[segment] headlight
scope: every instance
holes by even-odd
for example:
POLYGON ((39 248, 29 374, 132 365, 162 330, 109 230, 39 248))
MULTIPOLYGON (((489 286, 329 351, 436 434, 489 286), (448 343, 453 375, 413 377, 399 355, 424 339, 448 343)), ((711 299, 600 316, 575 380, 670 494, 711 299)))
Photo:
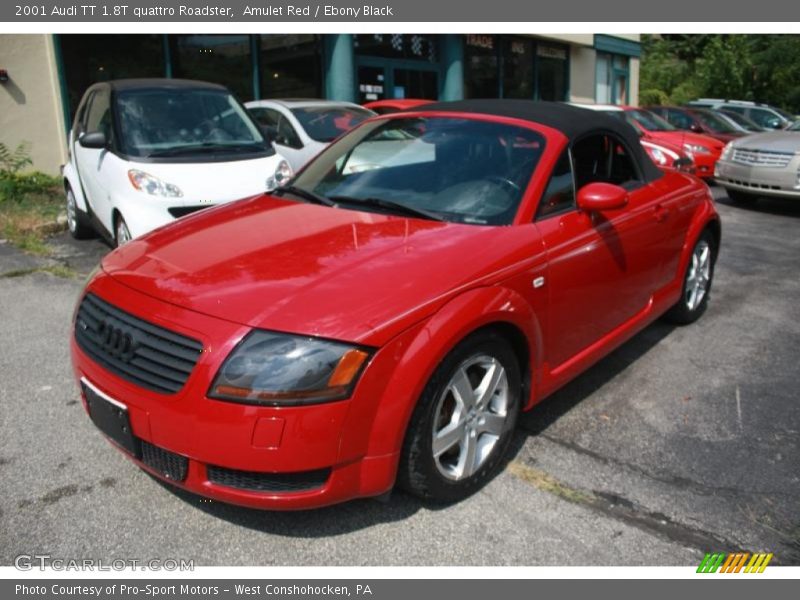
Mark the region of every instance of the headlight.
POLYGON ((340 343, 308 337, 254 330, 231 352, 220 369, 208 393, 209 397, 245 403, 283 405, 313 403, 343 399, 348 397, 370 355, 366 349, 340 343))
POLYGON ((733 145, 731 141, 725 145, 725 146, 722 151, 721 155, 721 159, 726 160, 729 158, 732 153, 733 149, 733 145))
POLYGON ((703 145, 685 143, 683 146, 686 151, 691 154, 710 154, 711 150, 703 145))
POLYGON ((276 169, 274 174, 267 179, 266 184, 266 191, 271 191, 278 187, 285 185, 293 175, 293 170, 287 161, 281 159, 276 169))
POLYGON ((669 162, 668 158, 664 152, 657 148, 650 148, 648 149, 652 159, 659 165, 665 165, 669 162))
POLYGON ((132 185, 135 189, 152 195, 170 198, 178 198, 183 196, 182 191, 176 185, 165 182, 158 178, 145 172, 135 169, 128 170, 128 177, 132 185))

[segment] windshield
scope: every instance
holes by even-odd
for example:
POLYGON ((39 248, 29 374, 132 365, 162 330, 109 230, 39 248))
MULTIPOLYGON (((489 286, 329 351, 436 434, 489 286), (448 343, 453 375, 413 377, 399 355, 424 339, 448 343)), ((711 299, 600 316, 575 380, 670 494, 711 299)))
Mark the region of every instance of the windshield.
POLYGON ((793 122, 795 121, 795 117, 782 109, 776 107, 772 107, 772 109, 789 122, 793 122))
POLYGON ((748 118, 735 112, 725 110, 721 110, 720 113, 737 124, 745 130, 753 132, 760 132, 764 130, 761 127, 748 118))
POLYGON ((328 143, 375 114, 371 111, 357 107, 341 106, 308 106, 310 107, 295 108, 291 109, 292 114, 296 117, 305 131, 312 139, 321 142, 328 143))
POLYGON ((738 133, 738 130, 732 125, 721 117, 710 111, 706 110, 695 110, 694 114, 698 120, 715 133, 721 133, 725 134, 730 133, 738 133))
POLYGON ((206 152, 274 152, 257 127, 230 93, 223 90, 195 89, 144 89, 119 91, 116 101, 122 149, 127 155, 139 157, 186 156, 206 152))
POLYGON ((624 113, 626 120, 636 122, 644 129, 648 131, 676 131, 677 129, 663 118, 651 112, 644 110, 626 110, 624 113))
POLYGON ((545 145, 544 136, 532 130, 483 120, 443 117, 382 119, 366 124, 347 135, 324 151, 293 181, 294 186, 354 208, 370 206, 373 210, 380 200, 387 212, 386 205, 392 203, 428 213, 442 220, 481 225, 506 225, 513 221, 524 191, 537 165, 545 145))

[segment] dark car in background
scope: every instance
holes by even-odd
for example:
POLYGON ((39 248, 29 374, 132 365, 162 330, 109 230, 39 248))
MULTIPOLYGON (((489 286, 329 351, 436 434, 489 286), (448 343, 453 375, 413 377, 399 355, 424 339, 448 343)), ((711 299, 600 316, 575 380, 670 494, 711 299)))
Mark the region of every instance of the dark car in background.
POLYGON ((701 134, 714 138, 722 142, 727 143, 745 134, 724 119, 709 109, 666 106, 650 106, 646 109, 660 116, 677 128, 683 130, 701 134))

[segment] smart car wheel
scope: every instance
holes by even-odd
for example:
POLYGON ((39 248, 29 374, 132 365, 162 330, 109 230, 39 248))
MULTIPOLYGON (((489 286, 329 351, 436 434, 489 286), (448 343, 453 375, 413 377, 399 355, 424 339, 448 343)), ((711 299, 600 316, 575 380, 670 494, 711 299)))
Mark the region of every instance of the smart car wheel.
POLYGON ((94 236, 94 232, 89 223, 88 215, 79 209, 73 191, 67 187, 66 194, 66 212, 68 229, 72 237, 76 239, 87 239, 94 236))
POLYGON ((457 501, 475 492, 497 472, 512 436, 520 406, 521 386, 520 369, 516 356, 507 341, 495 332, 478 332, 461 342, 442 362, 429 380, 411 419, 403 450, 398 478, 400 485, 419 497, 441 502, 457 501))
POLYGON ((716 255, 715 241, 710 232, 705 231, 695 245, 685 273, 681 297, 677 304, 665 315, 668 320, 680 324, 689 324, 698 319, 706 309, 709 299, 716 255))
POLYGON ((117 247, 121 246, 130 241, 132 238, 127 225, 123 217, 119 215, 116 220, 115 229, 115 240, 117 247))

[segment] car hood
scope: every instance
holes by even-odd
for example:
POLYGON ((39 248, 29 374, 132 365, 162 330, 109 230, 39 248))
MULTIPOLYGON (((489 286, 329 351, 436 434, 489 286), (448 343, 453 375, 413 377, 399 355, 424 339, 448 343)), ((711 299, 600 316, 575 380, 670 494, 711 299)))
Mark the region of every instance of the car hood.
POLYGON ((202 211, 129 243, 104 258, 102 269, 123 285, 168 302, 211 316, 254 327, 377 345, 434 311, 452 295, 473 285, 490 285, 506 265, 533 257, 539 248, 534 229, 522 226, 496 227, 452 224, 299 203, 268 196, 262 196, 202 211))
POLYGON ((742 138, 734 142, 734 147, 756 150, 765 150, 777 152, 793 153, 800 151, 800 131, 794 132, 779 131, 777 132, 771 132, 759 133, 742 138))
POLYGON ((654 140, 663 140, 670 143, 682 146, 686 143, 694 145, 702 145, 708 147, 716 152, 720 152, 725 145, 718 140, 708 136, 687 131, 653 131, 648 133, 650 138, 654 140))
POLYGON ((192 205, 214 204, 243 198, 263 193, 267 188, 267 180, 274 176, 277 166, 285 158, 277 152, 272 155, 246 159, 209 162, 141 162, 131 161, 127 166, 147 173, 178 187, 182 193, 181 199, 171 202, 192 205))

